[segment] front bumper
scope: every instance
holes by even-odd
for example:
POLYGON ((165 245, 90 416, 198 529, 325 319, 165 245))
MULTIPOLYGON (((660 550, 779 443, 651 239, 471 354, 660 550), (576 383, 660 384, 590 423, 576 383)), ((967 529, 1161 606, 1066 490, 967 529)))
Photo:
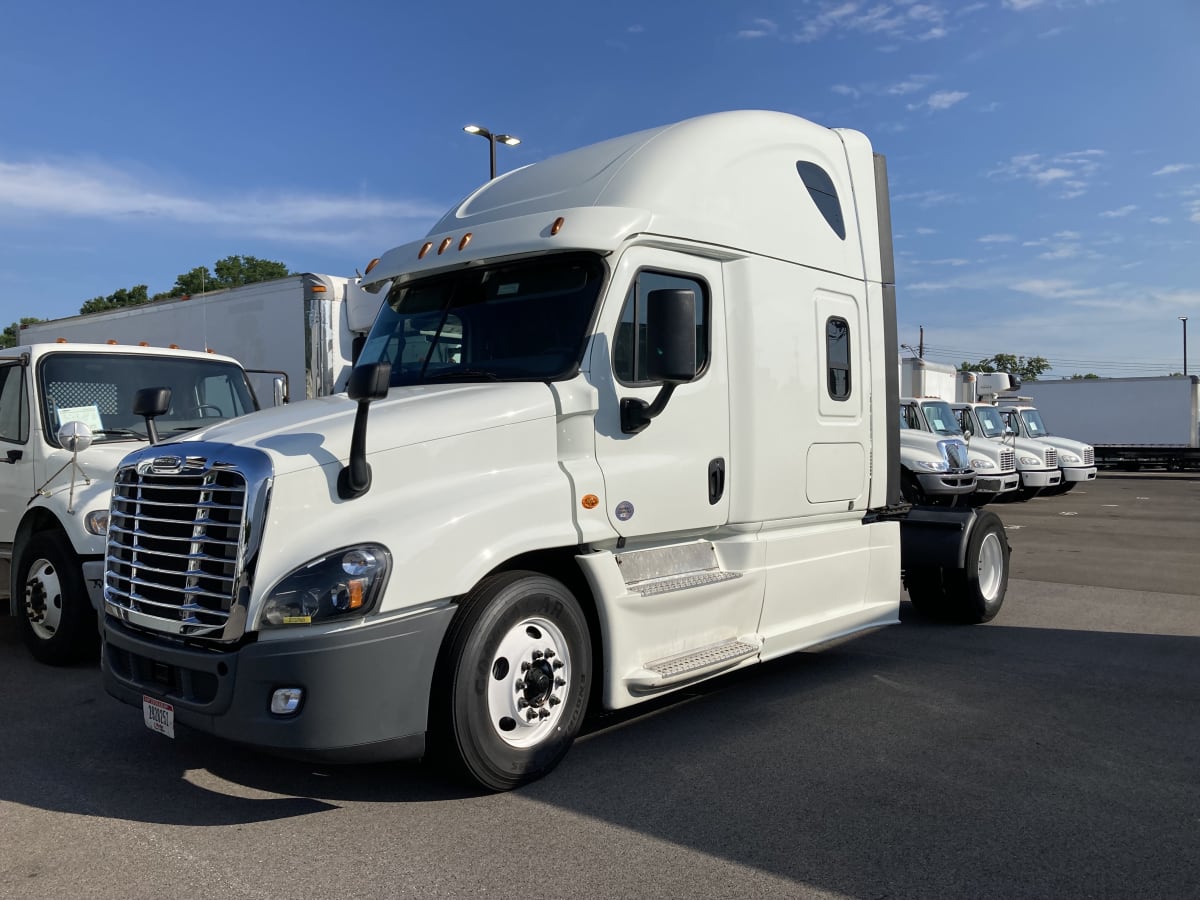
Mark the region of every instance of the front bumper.
POLYGON ((1095 480, 1097 473, 1097 467, 1093 466, 1089 467, 1063 467, 1060 469, 1063 481, 1070 482, 1081 482, 1095 480))
POLYGON ((1043 488, 1058 485, 1061 481, 1061 474, 1059 469, 1051 469, 1047 470, 1019 470, 1020 481, 1023 488, 1043 488))
POLYGON ((336 633, 250 643, 230 652, 216 652, 175 643, 130 629, 113 618, 105 616, 101 665, 106 691, 123 702, 141 707, 144 695, 172 704, 175 721, 229 740, 271 751, 330 761, 373 761, 420 757, 424 751, 430 686, 441 641, 456 608, 448 606, 407 617, 336 633), (271 714, 270 695, 281 687, 303 687, 305 700, 293 715, 271 714))
POLYGON ((922 488, 927 495, 952 496, 970 493, 976 489, 976 475, 973 470, 936 473, 918 473, 917 477, 922 488))
POLYGON ((1017 489, 1020 485, 1020 477, 1016 471, 1000 475, 986 476, 978 476, 976 483, 976 493, 1003 493, 1017 489))

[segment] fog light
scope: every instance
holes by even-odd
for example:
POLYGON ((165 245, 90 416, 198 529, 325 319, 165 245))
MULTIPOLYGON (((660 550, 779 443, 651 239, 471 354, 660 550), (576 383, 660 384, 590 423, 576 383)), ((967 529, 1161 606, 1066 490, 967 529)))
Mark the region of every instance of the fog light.
POLYGON ((293 714, 299 709, 304 693, 302 688, 293 687, 276 689, 271 698, 270 709, 273 714, 288 715, 293 714))

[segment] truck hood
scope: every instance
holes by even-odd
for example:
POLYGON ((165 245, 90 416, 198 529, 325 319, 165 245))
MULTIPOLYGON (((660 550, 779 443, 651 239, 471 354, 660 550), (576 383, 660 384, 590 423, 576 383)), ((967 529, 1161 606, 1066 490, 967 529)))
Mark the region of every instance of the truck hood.
POLYGON ((1071 439, 1061 437, 1054 434, 1050 434, 1037 440, 1041 442, 1049 445, 1058 449, 1060 453, 1065 452, 1069 452, 1074 454, 1082 460, 1086 451, 1092 449, 1091 445, 1071 439))
MULTIPOLYGON (((368 454, 557 415, 552 390, 543 382, 521 382, 413 386, 392 388, 386 398, 370 404, 366 444, 368 454)), ((250 414, 186 436, 173 444, 186 454, 188 444, 200 441, 258 449, 270 455, 277 475, 348 459, 357 404, 344 393, 295 403, 250 414)))

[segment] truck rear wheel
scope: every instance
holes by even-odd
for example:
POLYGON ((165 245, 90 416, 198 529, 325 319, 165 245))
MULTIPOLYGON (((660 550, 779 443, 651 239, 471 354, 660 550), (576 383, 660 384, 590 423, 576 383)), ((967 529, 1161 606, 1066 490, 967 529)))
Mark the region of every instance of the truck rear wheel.
POLYGON ((968 538, 965 563, 962 569, 946 567, 926 567, 905 573, 905 584, 913 607, 922 615, 964 623, 979 624, 992 620, 1000 610, 1006 593, 1011 550, 1001 521, 993 512, 981 511, 976 518, 968 538))
POLYGON ((591 679, 591 647, 585 615, 569 590, 557 580, 532 572, 514 571, 487 577, 466 596, 446 636, 435 675, 431 703, 431 756, 491 790, 508 790, 537 779, 555 767, 569 749, 583 721, 591 679))
POLYGON ((70 549, 65 536, 46 531, 31 536, 15 562, 15 583, 19 608, 22 639, 34 657, 41 662, 51 665, 66 665, 87 659, 95 655, 98 644, 97 620, 84 585, 79 561, 70 549))

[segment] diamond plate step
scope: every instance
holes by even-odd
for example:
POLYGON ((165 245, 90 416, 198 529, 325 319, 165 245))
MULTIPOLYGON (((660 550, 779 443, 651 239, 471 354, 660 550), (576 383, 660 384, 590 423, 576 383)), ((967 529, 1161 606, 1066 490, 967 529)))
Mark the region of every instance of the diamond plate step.
POLYGON ((642 668, 632 673, 623 680, 631 691, 640 692, 650 691, 705 676, 733 666, 758 654, 761 648, 761 640, 754 637, 743 637, 730 639, 644 664, 642 668))

